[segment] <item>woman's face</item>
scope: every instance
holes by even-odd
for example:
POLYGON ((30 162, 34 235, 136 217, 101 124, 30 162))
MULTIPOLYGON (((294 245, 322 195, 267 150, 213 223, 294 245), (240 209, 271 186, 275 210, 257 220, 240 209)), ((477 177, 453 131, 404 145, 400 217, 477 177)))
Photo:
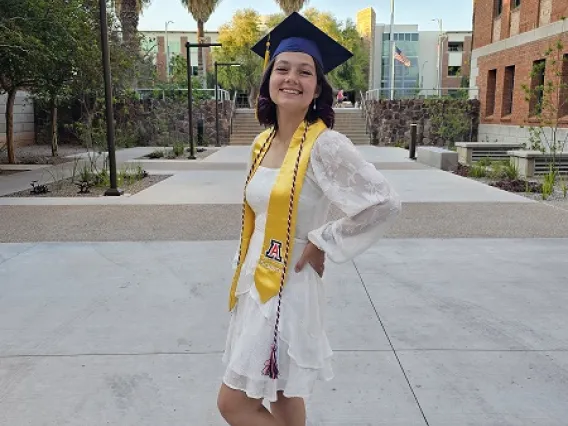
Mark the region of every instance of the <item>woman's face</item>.
POLYGON ((313 59, 310 55, 299 52, 283 52, 277 56, 270 78, 269 85, 269 91, 271 99, 279 108, 283 108, 291 110, 306 110, 318 94, 316 67, 313 59))

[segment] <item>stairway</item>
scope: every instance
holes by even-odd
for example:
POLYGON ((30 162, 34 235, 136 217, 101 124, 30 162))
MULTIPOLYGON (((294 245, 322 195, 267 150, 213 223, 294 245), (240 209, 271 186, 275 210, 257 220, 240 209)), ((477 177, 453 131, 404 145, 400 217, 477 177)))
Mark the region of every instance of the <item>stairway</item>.
MULTIPOLYGON (((334 130, 344 134, 356 145, 364 145, 370 143, 369 135, 365 131, 365 120, 360 109, 354 108, 335 108, 335 123, 334 130)), ((258 122, 255 117, 254 109, 237 109, 233 120, 233 131, 230 137, 229 145, 250 145, 256 136, 265 129, 258 122)))

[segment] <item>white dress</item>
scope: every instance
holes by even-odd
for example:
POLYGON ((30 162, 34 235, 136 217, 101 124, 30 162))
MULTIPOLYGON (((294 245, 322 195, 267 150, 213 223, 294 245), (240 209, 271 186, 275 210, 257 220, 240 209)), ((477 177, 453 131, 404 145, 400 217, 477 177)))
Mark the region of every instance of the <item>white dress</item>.
POLYGON ((243 391, 251 398, 265 398, 270 401, 277 400, 277 391, 282 391, 286 397, 309 398, 317 379, 330 380, 333 376, 331 361, 332 352, 325 330, 324 316, 325 302, 325 284, 308 263, 298 274, 294 270, 294 266, 300 257, 308 240, 324 251, 327 259, 337 263, 348 261, 368 248, 381 237, 387 225, 399 212, 401 207, 398 195, 372 164, 366 162, 348 138, 334 130, 325 130, 314 144, 300 197, 296 226, 296 237, 289 265, 289 274, 283 291, 280 317, 278 355, 279 378, 274 380, 262 374, 265 362, 269 359, 278 300, 277 295, 262 305, 254 281, 254 272, 262 249, 267 208, 271 191, 279 170, 260 166, 246 189, 247 201, 255 213, 255 227, 236 290, 237 303, 232 311, 223 361, 226 366, 223 382, 231 388, 243 391), (331 202, 347 215, 339 220, 326 222, 331 202))

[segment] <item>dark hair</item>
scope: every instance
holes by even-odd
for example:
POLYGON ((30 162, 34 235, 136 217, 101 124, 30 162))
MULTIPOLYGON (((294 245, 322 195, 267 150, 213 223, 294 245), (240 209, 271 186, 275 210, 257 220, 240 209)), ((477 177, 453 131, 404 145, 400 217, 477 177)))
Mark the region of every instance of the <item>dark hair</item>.
MULTIPOLYGON (((310 124, 321 118, 328 128, 332 128, 335 120, 335 114, 332 107, 333 103, 333 91, 331 86, 327 80, 320 65, 314 60, 316 70, 317 84, 320 90, 320 94, 310 105, 306 115, 306 119, 310 124), (314 101, 317 107, 314 110, 314 101)), ((276 105, 270 97, 269 86, 270 77, 274 68, 275 60, 274 58, 268 65, 261 82, 258 101, 257 99, 256 111, 258 120, 261 125, 270 126, 274 125, 277 129, 277 122, 276 105)))

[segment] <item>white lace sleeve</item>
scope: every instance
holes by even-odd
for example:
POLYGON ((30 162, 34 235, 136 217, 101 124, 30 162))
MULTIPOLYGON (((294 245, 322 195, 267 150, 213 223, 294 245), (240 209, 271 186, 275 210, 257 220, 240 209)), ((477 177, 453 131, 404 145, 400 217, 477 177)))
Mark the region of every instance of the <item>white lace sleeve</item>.
POLYGON ((318 229, 311 231, 308 235, 309 240, 326 253, 331 260, 337 263, 344 262, 353 258, 367 249, 381 237, 387 226, 400 212, 401 204, 399 196, 373 164, 367 162, 348 138, 336 131, 328 131, 321 135, 312 150, 311 161, 315 178, 326 197, 344 213, 346 217, 327 223, 318 229))

